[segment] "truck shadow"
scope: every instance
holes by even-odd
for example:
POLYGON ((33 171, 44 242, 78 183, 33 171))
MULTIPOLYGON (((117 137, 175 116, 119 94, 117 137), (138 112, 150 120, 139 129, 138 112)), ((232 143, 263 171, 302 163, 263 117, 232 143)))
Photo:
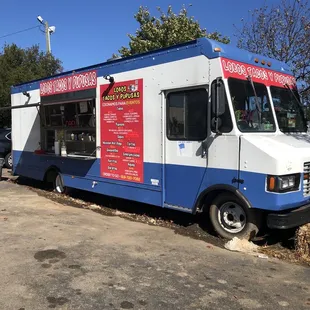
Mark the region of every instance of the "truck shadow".
MULTIPOLYGON (((208 215, 205 213, 190 214, 165 208, 160 208, 155 206, 103 195, 80 190, 70 189, 66 195, 57 194, 43 182, 22 177, 18 177, 14 182, 20 185, 26 186, 35 191, 40 195, 59 203, 78 208, 88 208, 100 214, 108 216, 113 216, 117 215, 130 220, 173 229, 175 233, 204 241, 223 248, 226 241, 217 236, 210 222, 208 215), (101 207, 99 208, 90 208, 94 205, 101 207)), ((294 251, 295 247, 294 241, 295 229, 281 231, 279 230, 269 230, 265 228, 253 241, 256 245, 263 247, 272 247, 285 250, 294 251)))

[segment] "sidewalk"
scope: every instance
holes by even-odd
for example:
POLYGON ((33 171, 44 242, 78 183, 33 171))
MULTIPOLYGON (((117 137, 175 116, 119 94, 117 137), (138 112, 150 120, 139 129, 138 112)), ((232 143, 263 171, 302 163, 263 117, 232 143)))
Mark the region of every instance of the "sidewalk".
POLYGON ((171 230, 126 220, 116 216, 104 216, 91 211, 60 205, 40 196, 24 187, 3 181, 0 184, 0 238, 1 254, 0 309, 10 310, 77 309, 214 309, 310 309, 310 269, 279 261, 262 259, 220 249, 200 241, 177 235, 171 230))

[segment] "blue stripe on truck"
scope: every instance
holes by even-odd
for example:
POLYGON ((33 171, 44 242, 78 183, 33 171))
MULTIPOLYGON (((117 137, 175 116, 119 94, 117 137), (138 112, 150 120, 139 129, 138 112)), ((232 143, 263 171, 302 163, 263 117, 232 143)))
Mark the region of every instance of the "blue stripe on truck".
MULTIPOLYGON (((189 211, 194 210, 195 203, 200 193, 211 186, 220 184, 233 185, 232 180, 236 174, 235 170, 209 168, 207 169, 196 167, 177 165, 165 165, 153 163, 144 163, 144 184, 135 183, 106 179, 100 177, 100 159, 88 160, 81 160, 57 156, 37 155, 31 152, 13 151, 14 170, 14 174, 39 180, 43 180, 46 170, 51 166, 55 166, 59 168, 64 176, 64 181, 66 186, 72 187, 89 191, 150 204, 158 206, 164 206, 163 200, 168 207, 174 208, 174 206, 183 207, 189 211), (152 185, 152 180, 159 180, 159 185, 152 185), (163 183, 162 176, 162 171, 165 171, 166 178, 163 183), (93 187, 93 181, 98 183, 93 187), (163 192, 163 184, 166 190, 163 192)), ((240 190, 249 201, 253 207, 267 210, 278 211, 300 206, 309 202, 310 198, 304 198, 302 188, 299 191, 282 194, 269 193, 265 191, 265 183, 266 175, 257 173, 246 172, 242 172, 242 176, 244 183, 240 185, 240 190)))

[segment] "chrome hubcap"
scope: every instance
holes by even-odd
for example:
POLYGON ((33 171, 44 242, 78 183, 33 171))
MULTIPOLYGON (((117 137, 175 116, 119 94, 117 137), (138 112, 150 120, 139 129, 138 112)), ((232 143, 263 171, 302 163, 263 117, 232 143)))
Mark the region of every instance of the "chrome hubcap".
POLYGON ((218 218, 219 222, 223 229, 230 233, 237 233, 241 232, 244 228, 246 224, 246 215, 242 207, 238 204, 234 202, 227 202, 222 205, 219 209, 218 214, 218 218))
POLYGON ((55 188, 58 193, 63 193, 64 191, 64 187, 61 176, 58 174, 56 177, 55 184, 55 188))
POLYGON ((12 156, 11 154, 8 158, 8 163, 11 168, 12 166, 12 162, 13 164, 12 160, 12 156))

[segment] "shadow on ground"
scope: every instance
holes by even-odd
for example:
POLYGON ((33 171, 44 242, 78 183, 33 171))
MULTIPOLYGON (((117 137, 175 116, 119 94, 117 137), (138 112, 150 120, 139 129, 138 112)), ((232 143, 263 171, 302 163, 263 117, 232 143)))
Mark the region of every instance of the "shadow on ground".
MULTIPOLYGON (((163 208, 102 195, 91 193, 86 191, 70 189, 66 195, 60 195, 54 192, 52 189, 42 182, 30 179, 19 177, 14 182, 20 185, 26 186, 35 191, 40 195, 62 204, 78 208, 88 208, 93 205, 100 206, 100 208, 89 208, 96 212, 108 216, 113 216, 117 215, 125 218, 129 220, 143 222, 152 225, 166 227, 174 230, 178 234, 205 241, 215 246, 224 247, 225 241, 216 235, 208 218, 207 214, 201 213, 194 215, 163 208)), ((280 231, 273 231, 265 228, 262 232, 253 242, 261 247, 262 251, 271 256, 285 260, 297 262, 295 251, 295 229, 280 231)))

